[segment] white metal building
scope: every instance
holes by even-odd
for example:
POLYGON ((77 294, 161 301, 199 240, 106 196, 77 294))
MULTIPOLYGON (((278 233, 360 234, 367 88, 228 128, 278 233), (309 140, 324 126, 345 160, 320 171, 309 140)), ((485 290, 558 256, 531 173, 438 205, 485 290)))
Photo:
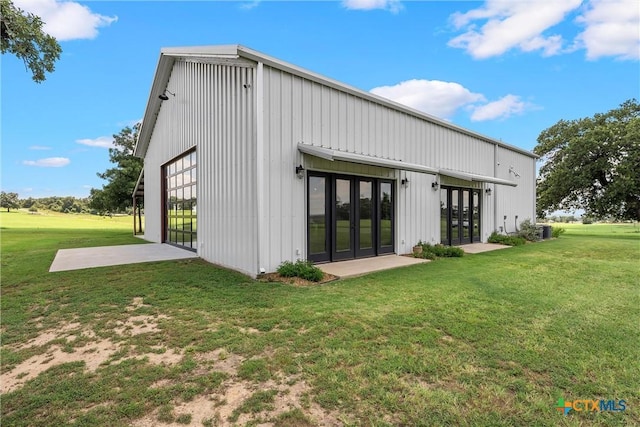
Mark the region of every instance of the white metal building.
POLYGON ((324 262, 393 253, 408 254, 417 240, 455 245, 486 240, 492 231, 505 227, 511 232, 522 219, 535 219, 535 154, 476 133, 418 111, 238 45, 162 48, 135 152, 144 159, 144 183, 145 240, 174 244, 195 250, 202 259, 253 275, 274 271, 282 261, 301 258, 324 262))

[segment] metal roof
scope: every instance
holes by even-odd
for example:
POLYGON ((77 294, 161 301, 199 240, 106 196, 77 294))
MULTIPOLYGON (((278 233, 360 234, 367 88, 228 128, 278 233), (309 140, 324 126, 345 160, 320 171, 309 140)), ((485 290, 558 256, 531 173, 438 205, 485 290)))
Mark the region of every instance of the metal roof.
POLYGON ((240 65, 245 66, 255 65, 259 62, 269 66, 301 77, 405 113, 427 121, 534 158, 539 158, 535 154, 529 151, 456 125, 428 114, 329 78, 240 45, 218 45, 212 46, 174 47, 161 49, 138 140, 134 152, 137 157, 144 157, 146 152, 162 101, 158 98, 166 89, 175 60, 183 60, 196 62, 240 65))

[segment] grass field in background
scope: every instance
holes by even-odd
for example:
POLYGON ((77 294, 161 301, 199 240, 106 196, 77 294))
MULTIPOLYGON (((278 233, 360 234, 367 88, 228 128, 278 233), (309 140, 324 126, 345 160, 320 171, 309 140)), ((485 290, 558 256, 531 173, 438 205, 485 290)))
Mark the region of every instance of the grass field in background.
POLYGON ((133 231, 133 217, 128 215, 124 216, 104 216, 84 214, 67 214, 50 211, 46 211, 31 213, 24 209, 9 212, 3 211, 0 212, 0 226, 4 228, 37 230, 38 229, 83 229, 133 231))
POLYGON ((29 361, 42 360, 45 365, 55 357, 81 355, 72 361, 54 366, 2 396, 2 426, 99 425, 134 425, 142 420, 149 425, 216 425, 272 423, 285 426, 335 425, 511 425, 640 425, 639 359, 640 325, 638 321, 640 236, 632 226, 593 225, 572 227, 559 239, 460 258, 450 258, 313 287, 258 282, 199 260, 160 262, 55 273, 47 272, 57 248, 141 243, 131 235, 131 218, 89 218, 1 213, 2 239, 2 375, 9 378, 29 361), (565 417, 554 408, 559 398, 569 401, 584 399, 627 400, 624 413, 572 412, 565 417), (82 357, 95 356, 101 343, 117 346, 95 367, 82 357), (203 418, 188 409, 208 407, 213 415, 203 418), (283 410, 277 402, 290 402, 283 410))
POLYGON ((640 223, 600 223, 592 224, 570 223, 556 223, 551 226, 565 228, 568 235, 589 236, 594 236, 617 237, 625 238, 631 235, 637 237, 640 232, 640 223))

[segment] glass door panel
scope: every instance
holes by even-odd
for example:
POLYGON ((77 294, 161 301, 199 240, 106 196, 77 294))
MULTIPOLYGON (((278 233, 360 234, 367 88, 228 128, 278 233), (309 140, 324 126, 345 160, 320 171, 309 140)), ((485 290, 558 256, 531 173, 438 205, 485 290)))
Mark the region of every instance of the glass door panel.
POLYGON ((470 243, 471 229, 471 223, 470 200, 470 191, 465 189, 461 191, 461 198, 462 196, 461 205, 462 206, 460 220, 462 225, 461 229, 462 235, 461 243, 470 243))
POLYGON ((450 245, 450 234, 449 201, 449 188, 440 188, 440 204, 441 216, 440 220, 441 236, 441 243, 445 245, 450 245))
POLYGON ((326 261, 330 259, 329 246, 328 220, 329 220, 327 199, 328 200, 328 176, 314 176, 310 175, 308 181, 308 246, 309 259, 316 261, 326 261))
POLYGON ((359 179, 357 182, 358 204, 357 209, 357 222, 358 224, 356 238, 357 242, 357 256, 363 256, 374 255, 374 214, 373 191, 373 181, 359 179))
POLYGON ((479 207, 480 199, 480 190, 474 190, 472 198, 472 221, 473 225, 472 232, 472 242, 481 242, 480 231, 480 205, 479 207))
POLYGON ((460 214, 459 199, 460 189, 451 189, 451 194, 450 198, 451 202, 451 245, 459 245, 461 241, 461 233, 460 214))
POLYGON ((335 178, 334 215, 334 221, 333 225, 334 231, 334 259, 354 258, 353 231, 353 199, 352 195, 353 181, 352 179, 335 178))
POLYGON ((378 202, 379 208, 379 222, 378 226, 379 230, 379 238, 378 253, 384 253, 393 252, 394 249, 393 244, 394 233, 393 226, 393 213, 394 209, 393 192, 393 186, 392 182, 379 181, 379 198, 378 202))

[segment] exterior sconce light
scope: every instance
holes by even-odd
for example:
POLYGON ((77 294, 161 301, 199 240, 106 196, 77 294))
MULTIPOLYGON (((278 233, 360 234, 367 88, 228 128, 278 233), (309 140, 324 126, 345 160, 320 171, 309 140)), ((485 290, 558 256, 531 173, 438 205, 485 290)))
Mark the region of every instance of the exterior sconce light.
POLYGON ((406 188, 409 186, 409 181, 406 177, 401 180, 401 185, 406 188))
POLYGON ((439 186, 438 182, 432 182, 431 186, 434 191, 437 191, 439 187, 439 186))
POLYGON ((295 167, 295 171, 296 175, 299 179, 303 179, 304 177, 304 168, 300 163, 300 165, 295 167))
POLYGON ((170 92, 169 90, 165 90, 160 96, 159 94, 159 99, 163 101, 165 101, 169 99, 169 97, 167 96, 167 92, 168 93, 175 97, 175 93, 170 92))
POLYGON ((513 173, 516 178, 519 178, 520 176, 521 175, 517 172, 515 170, 513 166, 510 166, 509 169, 509 173, 513 173))
POLYGON ((487 188, 485 191, 485 192, 487 196, 491 196, 492 192, 492 189, 491 188, 487 188))

